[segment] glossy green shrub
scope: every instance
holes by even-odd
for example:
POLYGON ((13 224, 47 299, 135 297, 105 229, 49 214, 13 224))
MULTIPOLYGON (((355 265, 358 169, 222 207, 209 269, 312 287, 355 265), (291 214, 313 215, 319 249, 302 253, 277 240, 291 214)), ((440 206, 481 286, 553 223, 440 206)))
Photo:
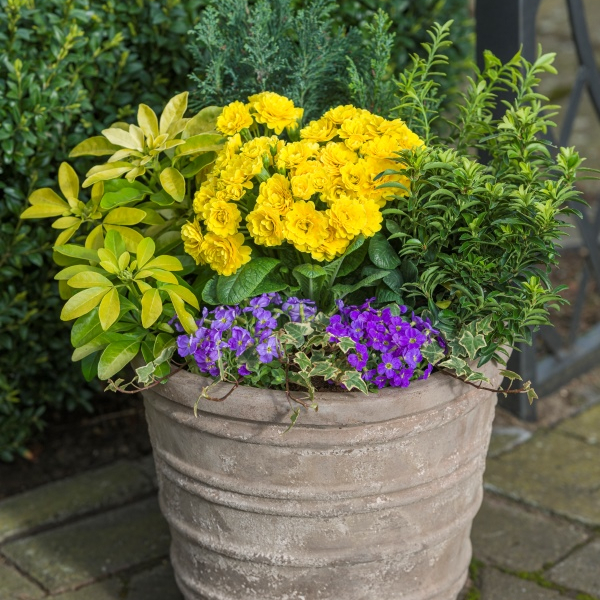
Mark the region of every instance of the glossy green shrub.
POLYGON ((54 185, 58 166, 73 146, 108 125, 133 113, 141 101, 157 109, 176 91, 187 87, 188 58, 185 36, 196 20, 203 0, 130 1, 104 0, 0 0, 0 459, 8 460, 25 450, 27 441, 42 424, 47 407, 72 409, 81 405, 89 407, 91 392, 82 379, 78 365, 71 364, 68 330, 59 320, 60 304, 50 249, 57 232, 39 223, 19 221, 30 192, 37 187, 54 185))

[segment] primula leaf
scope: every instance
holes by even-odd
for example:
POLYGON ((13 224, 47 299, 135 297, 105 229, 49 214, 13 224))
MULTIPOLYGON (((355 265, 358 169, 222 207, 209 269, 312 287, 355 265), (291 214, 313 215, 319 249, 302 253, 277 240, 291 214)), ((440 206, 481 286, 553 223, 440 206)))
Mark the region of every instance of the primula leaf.
POLYGON ((128 339, 123 341, 115 342, 108 345, 103 351, 98 364, 98 377, 102 380, 106 380, 112 377, 127 365, 138 354, 140 347, 140 342, 128 339))
POLYGON ((278 265, 280 261, 273 258, 259 257, 242 266, 237 272, 230 276, 219 276, 217 280, 216 293, 218 303, 226 305, 235 305, 254 295, 254 291, 271 271, 278 265))
POLYGON ((382 269, 392 270, 396 267, 400 265, 401 261, 396 252, 381 232, 378 232, 370 239, 368 252, 371 260, 374 265, 382 269))
POLYGON ((215 306, 219 304, 216 291, 217 285, 217 275, 208 281, 204 287, 202 293, 202 300, 207 304, 215 306))
POLYGON ((353 285, 342 285, 340 284, 333 286, 332 291, 336 299, 341 299, 350 294, 362 288, 367 287, 372 285, 389 274, 389 271, 385 271, 381 270, 370 275, 353 285))
POLYGON ((120 313, 120 297, 117 289, 113 287, 104 297, 101 302, 99 308, 99 317, 103 330, 107 330, 118 320, 120 313))

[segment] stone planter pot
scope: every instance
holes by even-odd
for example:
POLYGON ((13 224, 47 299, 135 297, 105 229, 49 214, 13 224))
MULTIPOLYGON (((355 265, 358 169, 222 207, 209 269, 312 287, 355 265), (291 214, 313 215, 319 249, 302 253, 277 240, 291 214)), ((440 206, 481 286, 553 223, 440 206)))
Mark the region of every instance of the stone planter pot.
MULTIPOLYGON (((192 409, 207 380, 186 372, 179 372, 165 384, 143 393, 159 480, 161 506, 172 533, 171 557, 178 584, 187 600, 454 600, 464 584, 471 556, 470 527, 482 499, 482 479, 497 394, 483 392, 439 373, 404 390, 389 389, 368 397, 358 393, 320 393, 318 413, 303 412, 297 425, 285 435, 290 408, 283 392, 241 387, 223 403, 200 400, 197 418, 192 409)), ((496 385, 501 381, 496 365, 488 364, 484 369, 496 385)), ((225 394, 229 385, 214 390, 215 395, 225 394)))

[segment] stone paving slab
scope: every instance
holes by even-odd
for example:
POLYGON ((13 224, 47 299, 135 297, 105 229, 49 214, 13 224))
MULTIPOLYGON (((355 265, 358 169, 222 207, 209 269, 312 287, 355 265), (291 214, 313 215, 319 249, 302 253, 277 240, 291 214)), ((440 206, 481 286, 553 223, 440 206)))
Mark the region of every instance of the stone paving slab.
POLYGON ((85 584, 112 573, 167 555, 170 537, 167 525, 158 508, 158 501, 153 498, 101 514, 60 528, 6 544, 1 551, 21 569, 54 593, 71 589, 85 584))
POLYGON ((139 467, 132 463, 120 462, 101 469, 87 472, 74 477, 48 484, 0 502, 0 542, 33 529, 57 523, 69 518, 105 508, 122 504, 136 497, 151 492, 154 486, 150 477, 139 467))
POLYGON ((557 519, 553 519, 537 512, 532 512, 520 507, 487 495, 473 524, 472 539, 474 554, 478 559, 515 571, 526 571, 531 572, 541 570, 544 566, 557 561, 566 555, 571 549, 587 540, 588 535, 584 529, 557 519))
POLYGON ((124 597, 122 592, 123 586, 122 582, 117 579, 110 579, 96 584, 90 585, 79 589, 75 591, 68 592, 53 596, 48 600, 120 600, 124 597))
POLYGON ((36 585, 20 574, 17 570, 1 561, 0 563, 0 597, 3 600, 36 600, 45 596, 45 592, 36 585))
POLYGON ((557 591, 542 587, 533 582, 522 579, 503 573, 492 568, 486 568, 483 574, 483 579, 481 600, 560 600, 564 597, 557 591))
POLYGON ((488 457, 495 457, 514 448, 515 447, 531 438, 532 434, 530 431, 519 427, 494 427, 488 452, 488 457))
POLYGON ((600 404, 588 410, 573 418, 565 420, 557 427, 557 431, 574 435, 584 440, 589 444, 600 444, 600 404))
POLYGON ((595 541, 579 549, 565 560, 557 565, 548 572, 547 577, 551 580, 561 585, 590 594, 595 597, 600 598, 600 540, 595 541))
POLYGON ((172 567, 168 561, 151 570, 140 573, 131 578, 129 585, 129 591, 126 597, 127 600, 183 600, 183 597, 176 585, 172 567))
POLYGON ((594 446, 556 431, 536 433, 531 440, 519 446, 512 451, 497 458, 488 459, 484 480, 487 488, 525 502, 591 525, 600 525, 600 446, 594 446))

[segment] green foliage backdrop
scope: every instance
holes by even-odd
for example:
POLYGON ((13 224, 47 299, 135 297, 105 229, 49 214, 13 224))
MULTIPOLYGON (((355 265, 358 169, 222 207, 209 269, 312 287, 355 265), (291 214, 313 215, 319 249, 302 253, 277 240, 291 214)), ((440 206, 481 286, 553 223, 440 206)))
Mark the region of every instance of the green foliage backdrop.
MULTIPOLYGON (((27 206, 26 200, 32 189, 54 185, 59 164, 76 144, 117 120, 128 120, 140 102, 158 110, 175 93, 194 86, 186 77, 194 67, 188 48, 188 31, 198 22, 205 0, 0 0, 0 459, 7 460, 25 450, 27 442, 42 424, 47 407, 70 409, 88 405, 92 394, 81 376, 79 365, 71 363, 68 328, 59 320, 60 301, 51 258, 51 245, 57 233, 38 221, 19 221, 19 215, 27 206)), ((394 68, 405 67, 409 53, 418 49, 431 22, 454 19, 453 35, 455 46, 449 85, 454 85, 471 51, 471 31, 466 0, 398 0, 383 3, 372 0, 342 0, 331 16, 339 27, 365 27, 379 8, 388 11, 394 22, 391 30, 396 34, 391 56, 394 68)))
POLYGON ((0 0, 0 459, 7 460, 23 450, 28 439, 43 423, 43 412, 49 407, 72 409, 79 405, 88 405, 91 394, 81 375, 79 365, 71 363, 68 329, 59 319, 60 306, 50 248, 57 233, 40 222, 18 221, 31 189, 54 184, 59 163, 73 146, 118 119, 127 118, 141 101, 159 109, 174 91, 186 88, 189 63, 185 37, 197 18, 203 0, 132 1, 108 0, 0 0))

